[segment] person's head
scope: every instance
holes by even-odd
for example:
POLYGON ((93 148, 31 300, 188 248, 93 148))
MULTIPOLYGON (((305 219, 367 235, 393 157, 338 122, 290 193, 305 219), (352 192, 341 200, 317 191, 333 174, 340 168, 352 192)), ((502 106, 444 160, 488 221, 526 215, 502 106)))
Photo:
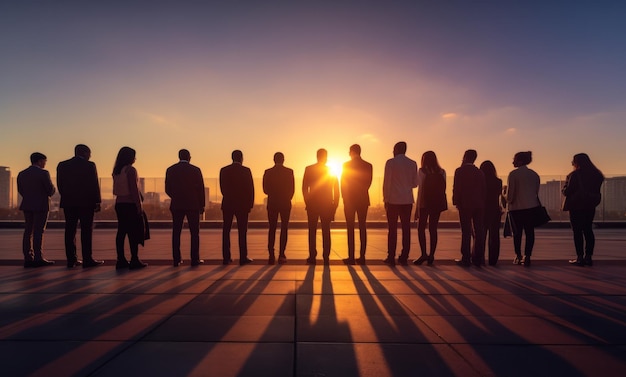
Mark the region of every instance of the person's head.
POLYGON ((234 150, 231 154, 232 161, 238 163, 243 163, 243 154, 241 150, 234 150))
POLYGON ((284 154, 280 152, 276 152, 273 157, 274 164, 281 165, 284 163, 284 154))
POLYGON ((473 164, 476 160, 477 156, 477 151, 473 149, 469 149, 465 151, 462 162, 465 163, 473 164))
POLYGON ((179 160, 183 161, 187 161, 189 162, 191 157, 190 154, 190 152, 186 149, 180 149, 178 153, 179 160))
POLYGON ((90 148, 86 145, 82 144, 79 144, 75 146, 74 152, 75 156, 83 158, 87 160, 89 160, 91 156, 91 152, 90 148))
POLYGON ((317 150, 317 159, 318 163, 320 163, 325 164, 327 161, 327 152, 326 150, 322 148, 317 150))
POLYGON ((361 153, 361 149, 360 145, 356 144, 354 144, 350 146, 349 150, 349 154, 351 158, 359 157, 361 153))
POLYGON ((124 146, 119 151, 115 163, 113 171, 113 175, 117 175, 120 174, 123 167, 128 165, 132 165, 135 161, 136 151, 130 147, 124 146))
POLYGON ((497 177, 497 174, 495 166, 490 160, 485 160, 487 161, 482 162, 479 168, 487 178, 487 176, 493 177, 497 177))
POLYGON ((39 152, 35 152, 30 155, 30 160, 32 165, 36 165, 42 168, 44 167, 46 162, 47 162, 47 157, 43 154, 39 152))
POLYGON ((514 167, 518 167, 527 165, 531 163, 532 161, 532 152, 530 151, 525 151, 523 152, 519 152, 514 155, 513 163, 514 167))
POLYGON ((421 166, 426 172, 433 173, 437 173, 441 171, 441 168, 438 162, 436 155, 433 151, 428 151, 423 153, 421 160, 421 166))
POLYGON ((397 142, 394 146, 393 152, 394 156, 401 154, 405 154, 407 150, 407 143, 403 141, 397 142))

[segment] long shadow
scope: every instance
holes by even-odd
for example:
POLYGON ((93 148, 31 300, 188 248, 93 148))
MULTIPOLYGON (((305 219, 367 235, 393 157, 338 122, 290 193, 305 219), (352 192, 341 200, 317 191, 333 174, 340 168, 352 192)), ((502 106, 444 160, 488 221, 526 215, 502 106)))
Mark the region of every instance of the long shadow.
MULTIPOLYGON (((466 314, 451 306, 440 312, 441 305, 436 304, 437 312, 444 318, 454 318, 455 322, 449 322, 463 338, 476 339, 480 340, 466 344, 472 348, 474 355, 460 355, 470 362, 477 357, 492 370, 495 375, 510 375, 514 370, 516 374, 522 375, 529 372, 546 373, 550 371, 557 371, 561 375, 575 376, 584 375, 570 361, 541 345, 532 344, 517 333, 532 329, 517 328, 513 329, 503 325, 499 320, 472 301, 472 295, 462 294, 441 277, 436 270, 432 269, 425 272, 432 280, 436 279, 471 315, 466 314), (516 346, 520 349, 526 349, 527 354, 532 354, 532 359, 527 363, 520 364, 518 368, 511 368, 510 364, 494 357, 493 346, 502 347, 516 346), (548 361, 548 365, 536 365, 532 360, 548 361), (475 322, 471 321, 468 317, 474 318, 481 321, 481 325, 477 326, 475 322), (506 339, 506 343, 498 342, 497 338, 506 339), (494 336, 496 333, 496 339, 492 340, 494 336)), ((425 301, 430 305, 434 300, 427 292, 435 287, 426 280, 422 280, 426 293, 413 283, 407 280, 407 285, 411 287, 416 294, 422 294, 425 301)), ((505 290, 509 290, 509 294, 519 298, 520 287, 505 280, 498 279, 492 283, 505 290)), ((583 340, 590 340, 592 339, 568 328, 553 323, 559 330, 583 340)), ((456 280, 456 282, 467 289, 473 289, 470 283, 456 280)), ((417 280, 421 277, 410 270, 410 274, 417 280)), ((519 357, 512 357, 510 361, 518 361, 519 357)), ((486 294, 484 296, 492 298, 492 295, 486 294)), ((550 324, 551 321, 541 318, 550 324)))

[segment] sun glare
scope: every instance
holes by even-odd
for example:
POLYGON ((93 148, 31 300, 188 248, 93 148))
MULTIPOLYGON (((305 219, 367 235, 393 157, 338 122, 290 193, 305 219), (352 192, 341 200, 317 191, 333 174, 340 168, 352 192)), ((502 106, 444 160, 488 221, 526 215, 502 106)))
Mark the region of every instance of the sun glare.
POLYGON ((334 160, 327 160, 327 165, 330 169, 331 173, 336 177, 340 177, 342 172, 342 163, 334 160))

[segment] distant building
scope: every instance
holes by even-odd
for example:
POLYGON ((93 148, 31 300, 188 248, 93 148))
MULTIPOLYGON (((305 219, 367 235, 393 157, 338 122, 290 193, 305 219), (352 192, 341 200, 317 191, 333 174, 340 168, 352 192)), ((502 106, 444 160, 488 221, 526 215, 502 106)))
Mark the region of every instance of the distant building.
POLYGON ((205 192, 204 190, 205 196, 205 205, 207 208, 210 202, 210 189, 209 187, 205 187, 205 192))
POLYGON ((612 214, 621 217, 626 216, 626 177, 615 177, 611 178, 606 178, 603 189, 603 200, 600 206, 607 214, 612 214))
POLYGON ((553 180, 540 185, 539 194, 539 198, 543 206, 550 211, 557 211, 561 209, 563 198, 561 191, 563 182, 555 180, 553 180))
POLYGON ((0 166, 0 208, 5 209, 11 208, 11 173, 9 167, 0 166))
POLYGON ((144 194, 144 204, 148 204, 153 205, 156 207, 160 207, 160 193, 154 192, 148 192, 144 194))

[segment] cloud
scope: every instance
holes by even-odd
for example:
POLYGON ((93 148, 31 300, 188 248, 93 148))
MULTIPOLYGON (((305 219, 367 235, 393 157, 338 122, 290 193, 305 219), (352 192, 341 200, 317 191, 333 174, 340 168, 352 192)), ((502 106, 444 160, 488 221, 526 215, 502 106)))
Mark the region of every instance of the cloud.
POLYGON ((363 134, 359 136, 360 139, 367 142, 378 143, 381 141, 374 135, 372 134, 363 134))
POLYGON ((153 125, 157 125, 163 128, 170 129, 181 129, 177 122, 171 120, 164 116, 153 113, 142 111, 138 111, 137 114, 140 118, 152 124, 153 125))
POLYGON ((458 114, 453 112, 448 112, 450 113, 445 113, 441 115, 441 118, 448 120, 450 119, 454 119, 458 117, 459 116, 458 114))
POLYGON ((508 134, 515 134, 517 132, 517 128, 511 127, 513 128, 509 128, 504 131, 508 134))

